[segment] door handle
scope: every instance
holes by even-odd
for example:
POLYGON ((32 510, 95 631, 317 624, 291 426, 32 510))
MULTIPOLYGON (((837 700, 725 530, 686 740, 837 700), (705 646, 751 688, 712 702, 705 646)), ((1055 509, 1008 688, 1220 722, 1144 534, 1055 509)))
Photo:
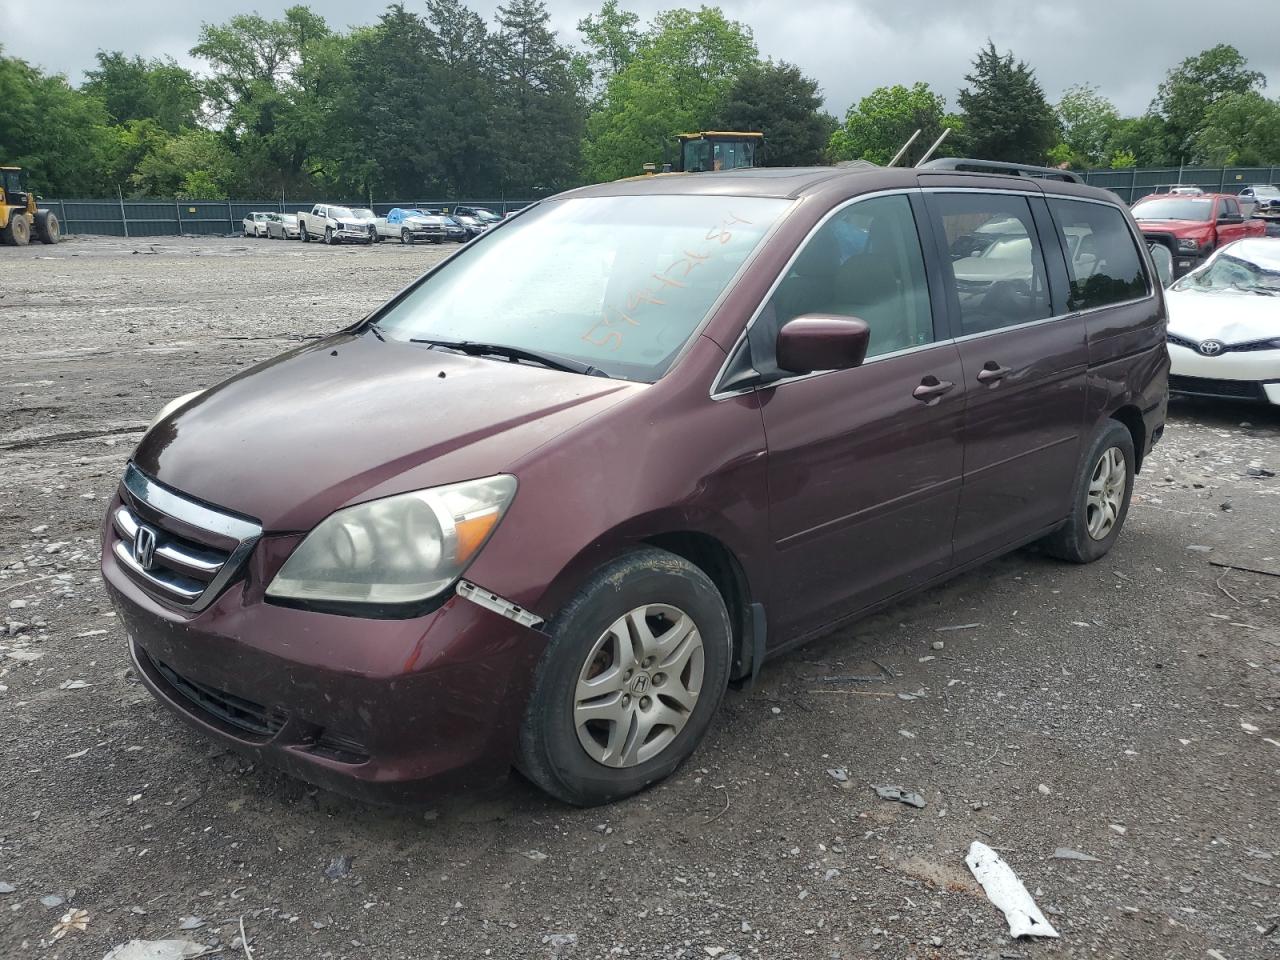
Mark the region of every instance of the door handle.
POLYGON ((977 378, 980 382, 993 385, 1002 380, 1005 376, 1011 372, 1011 368, 1002 366, 993 361, 988 361, 978 373, 977 378))
POLYGON ((954 389, 955 385, 952 381, 940 381, 931 374, 922 379, 921 384, 914 389, 913 396, 927 405, 932 405, 937 403, 943 395, 954 389))

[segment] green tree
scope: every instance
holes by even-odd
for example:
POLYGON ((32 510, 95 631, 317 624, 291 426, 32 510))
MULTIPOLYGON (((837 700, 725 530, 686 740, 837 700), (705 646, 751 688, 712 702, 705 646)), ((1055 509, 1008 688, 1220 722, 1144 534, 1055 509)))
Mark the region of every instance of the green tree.
POLYGON ((770 62, 752 63, 744 67, 727 93, 725 102, 711 125, 719 129, 764 132, 765 140, 761 158, 764 164, 772 166, 801 166, 821 163, 826 144, 836 124, 835 119, 822 110, 822 98, 817 81, 803 75, 797 66, 783 62, 770 62))
POLYGON ((130 177, 130 185, 142 196, 177 197, 181 199, 226 199, 235 176, 235 164, 227 146, 215 132, 205 129, 187 131, 166 141, 159 149, 149 153, 139 162, 137 169, 130 177))
POLYGON ((584 154, 590 179, 609 180, 639 174, 645 162, 658 162, 674 154, 673 139, 677 133, 709 128, 723 108, 740 72, 757 61, 757 52, 750 30, 743 24, 728 20, 718 8, 701 7, 698 11, 679 9, 659 14, 649 27, 633 59, 610 79, 588 122, 584 154))
POLYGON ((1113 135, 1120 120, 1118 112, 1112 102, 1099 94, 1096 87, 1086 84, 1071 86, 1065 91, 1057 107, 1058 120, 1062 133, 1062 143, 1067 149, 1065 157, 1061 152, 1053 154, 1056 162, 1069 162, 1074 166, 1083 168, 1100 166, 1108 159, 1113 135))
POLYGON ((195 76, 170 58, 147 61, 140 56, 127 57, 122 51, 101 51, 97 52, 98 69, 86 71, 87 80, 80 89, 102 100, 114 123, 149 120, 170 133, 196 126, 200 118, 202 95, 195 76))
POLYGON ((960 91, 958 101, 966 120, 965 150, 980 159, 1037 164, 1045 161, 1049 152, 1058 140, 1056 119, 1030 66, 1024 61, 1015 61, 1011 52, 1001 56, 989 40, 973 62, 973 72, 964 76, 970 86, 960 91))
MULTIPOLYGON (((311 52, 329 49, 325 42, 331 35, 323 19, 302 5, 288 8, 280 20, 268 20, 257 15, 238 15, 221 25, 204 24, 192 54, 209 62, 210 74, 202 86, 214 120, 222 125, 222 136, 239 157, 239 185, 246 190, 275 192, 307 183, 308 149, 317 134, 323 115, 308 102, 309 88, 298 83, 311 52)), ((335 62, 322 65, 336 72, 342 64, 335 62)))
POLYGON ((900 163, 908 167, 924 153, 946 127, 945 99, 932 91, 926 83, 917 82, 910 88, 899 85, 877 88, 848 109, 843 125, 834 131, 829 140, 829 156, 834 161, 863 159, 879 164, 886 164, 918 129, 922 132, 900 163))
POLYGON ((597 14, 587 15, 578 21, 577 28, 588 51, 588 59, 597 88, 601 91, 611 78, 625 68, 635 57, 643 40, 643 34, 639 27, 639 17, 634 13, 620 9, 617 0, 606 0, 597 14))
POLYGON ((1153 113, 1138 117, 1120 119, 1113 128, 1108 148, 1109 155, 1133 156, 1137 166, 1166 166, 1176 162, 1170 142, 1170 136, 1163 119, 1153 113))
POLYGON ((586 110, 585 90, 590 77, 584 61, 578 61, 550 28, 550 16, 543 0, 511 0, 497 9, 497 30, 492 40, 493 62, 498 93, 495 114, 498 150, 502 161, 502 189, 507 193, 525 197, 573 185, 580 178, 582 133, 586 110))
POLYGON ((1218 99, 1209 107, 1193 144, 1196 161, 1215 166, 1259 166, 1280 163, 1280 102, 1268 99, 1253 91, 1226 94, 1218 99))
POLYGON ((342 162, 346 189, 366 197, 370 191, 407 197, 424 190, 435 168, 435 136, 431 126, 437 98, 430 82, 433 64, 430 51, 434 38, 425 20, 398 3, 389 7, 373 28, 357 34, 349 52, 349 72, 341 108, 335 117, 340 121, 330 140, 342 162))
POLYGON ((483 19, 458 0, 427 0, 432 66, 429 78, 438 101, 432 119, 438 175, 443 182, 445 190, 461 197, 477 198, 494 191, 500 180, 500 159, 496 142, 495 115, 497 91, 492 65, 489 33, 483 19))
POLYGON ((1219 100, 1229 95, 1261 91, 1266 81, 1262 73, 1248 68, 1246 59, 1235 47, 1228 44, 1220 44, 1184 60, 1169 72, 1160 85, 1150 111, 1160 116, 1165 122, 1175 161, 1191 161, 1196 153, 1195 141, 1203 126, 1210 108, 1219 100))
POLYGON ((70 86, 63 74, 48 75, 22 60, 3 56, 0 48, 0 151, 5 163, 23 166, 31 189, 48 195, 93 196, 115 191, 110 176, 115 146, 103 102, 70 86))

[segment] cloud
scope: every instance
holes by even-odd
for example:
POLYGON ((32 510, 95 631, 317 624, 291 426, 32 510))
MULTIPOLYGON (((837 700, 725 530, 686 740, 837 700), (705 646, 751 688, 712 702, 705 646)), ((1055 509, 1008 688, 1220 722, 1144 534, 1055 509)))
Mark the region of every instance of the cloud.
MULTIPOLYGON (((725 0, 719 4, 728 16, 750 25, 762 54, 795 63, 821 83, 829 110, 841 117, 849 105, 878 86, 924 80, 953 105, 974 54, 989 39, 1032 65, 1051 102, 1070 84, 1093 82, 1127 114, 1145 111, 1166 71, 1186 57, 1224 41, 1238 46, 1254 67, 1280 84, 1280 4, 1274 0, 1225 0, 1207 17, 1203 5, 1186 0, 986 0, 966 3, 944 0, 816 0, 787 4, 778 0, 725 0)), ((243 0, 213 4, 201 0, 0 0, 5 53, 23 58, 79 81, 99 48, 168 57, 195 66, 188 53, 204 20, 224 21, 239 11, 275 16, 298 0, 243 0)), ((308 5, 338 28, 374 21, 385 6, 364 0, 314 0, 308 5)), ((553 23, 563 39, 577 41, 575 23, 600 5, 579 0, 547 0, 553 23)), ((679 2, 622 2, 644 19, 679 2)), ((497 0, 472 0, 473 8, 491 18, 497 0)))

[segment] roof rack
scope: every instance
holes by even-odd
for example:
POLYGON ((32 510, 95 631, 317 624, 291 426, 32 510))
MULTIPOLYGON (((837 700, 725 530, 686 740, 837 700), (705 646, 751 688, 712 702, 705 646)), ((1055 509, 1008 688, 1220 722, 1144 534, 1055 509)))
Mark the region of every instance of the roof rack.
POLYGON ((918 169, 932 171, 946 171, 980 173, 1000 173, 1044 179, 1052 179, 1083 184, 1084 180, 1077 174, 1072 171, 1049 167, 965 158, 939 158, 920 165, 918 169))

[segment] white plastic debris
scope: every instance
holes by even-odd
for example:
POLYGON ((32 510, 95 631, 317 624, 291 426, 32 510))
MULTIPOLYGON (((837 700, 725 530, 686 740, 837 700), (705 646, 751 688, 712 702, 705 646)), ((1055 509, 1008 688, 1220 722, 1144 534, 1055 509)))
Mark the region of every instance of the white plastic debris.
POLYGON ((186 940, 133 940, 114 948, 105 955, 103 960, 193 960, 210 952, 209 947, 186 940))
POLYGON ((1012 869, 994 850, 979 841, 973 841, 965 861, 972 874, 982 886, 989 900, 1005 914, 1011 936, 1016 938, 1030 936, 1058 938, 1059 934, 1049 923, 1012 869))

